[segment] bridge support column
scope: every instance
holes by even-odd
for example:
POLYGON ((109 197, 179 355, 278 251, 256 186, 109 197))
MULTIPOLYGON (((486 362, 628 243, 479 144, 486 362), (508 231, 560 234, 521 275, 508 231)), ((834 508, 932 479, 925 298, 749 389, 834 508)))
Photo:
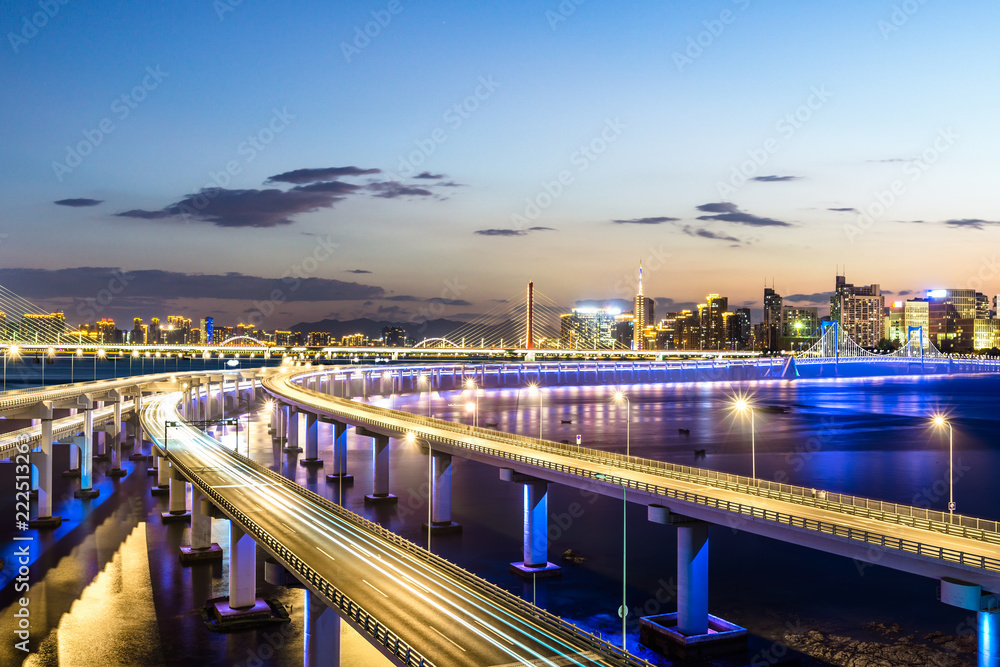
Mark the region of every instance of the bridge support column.
POLYGON ((307 589, 305 595, 306 599, 305 620, 304 655, 304 667, 340 667, 341 619, 333 610, 328 607, 322 599, 307 589))
POLYGON ((287 428, 286 445, 283 449, 286 453, 295 453, 303 451, 299 445, 299 422, 300 420, 298 411, 293 406, 286 406, 287 413, 286 430, 287 428))
POLYGON ((239 525, 231 521, 230 528, 229 606, 233 609, 240 609, 254 606, 256 599, 256 544, 252 537, 243 531, 239 525))
POLYGON ((952 578, 941 578, 938 599, 946 604, 977 613, 978 654, 977 667, 1000 667, 1000 610, 997 606, 1000 601, 1000 596, 984 591, 980 585, 952 578))
POLYGON ((307 467, 323 467, 323 460, 318 457, 318 415, 311 412, 306 412, 306 437, 305 458, 300 460, 300 464, 307 467))
MULTIPOLYGON (((168 504, 168 511, 161 514, 163 523, 187 521, 191 520, 191 515, 186 506, 187 491, 187 482, 175 469, 171 467, 168 490, 169 495, 168 504)), ((160 462, 161 467, 167 467, 169 464, 165 457, 160 462)))
POLYGON ((93 489, 93 439, 94 435, 93 422, 93 401, 84 410, 83 439, 80 455, 80 465, 81 488, 74 492, 74 497, 84 499, 97 497, 101 491, 93 489))
POLYGON ((511 571, 525 578, 552 577, 561 576, 561 567, 547 560, 548 536, 547 488, 549 482, 518 473, 511 469, 500 468, 500 480, 523 484, 523 561, 509 563, 511 571))
POLYGON ((1000 667, 1000 611, 978 611, 978 660, 977 667, 1000 667))
POLYGON ((340 422, 334 420, 331 424, 332 434, 332 461, 333 473, 327 475, 327 481, 332 482, 347 481, 353 479, 352 475, 348 474, 346 469, 347 435, 347 424, 340 422))
POLYGON ((222 559, 223 553, 220 545, 211 541, 212 522, 211 513, 211 502, 203 495, 193 494, 192 499, 190 539, 190 546, 180 546, 180 563, 185 564, 206 560, 222 559))
POLYGON ((123 477, 126 473, 121 467, 121 447, 125 432, 123 428, 122 415, 122 403, 124 399, 122 395, 118 393, 114 406, 114 411, 112 439, 112 467, 107 474, 111 477, 123 477))
MULTIPOLYGON (((144 430, 140 421, 136 418, 136 424, 134 428, 134 432, 133 451, 129 460, 138 461, 145 460, 146 456, 142 453, 142 449, 144 437, 144 430)), ((141 391, 134 397, 134 408, 133 415, 137 416, 141 413, 142 405, 142 395, 141 391)))
MULTIPOLYGON (((108 454, 106 448, 107 441, 106 436, 107 434, 103 427, 99 427, 94 434, 94 449, 93 460, 108 460, 108 454)), ((104 407, 104 401, 96 401, 94 405, 94 409, 100 409, 104 407)))
POLYGON ((394 495, 389 493, 389 436, 370 432, 359 428, 359 434, 372 436, 373 445, 373 493, 365 496, 365 503, 395 503, 399 499, 394 495))
POLYGON ((34 529, 53 528, 61 526, 61 517, 52 515, 52 423, 51 408, 47 408, 48 416, 41 419, 41 430, 40 445, 41 451, 32 453, 31 458, 36 464, 38 471, 38 499, 37 503, 38 513, 37 518, 29 521, 29 527, 34 529))
POLYGON ((708 610, 708 586, 709 524, 687 517, 671 513, 669 509, 660 505, 651 505, 648 509, 649 520, 656 523, 674 525, 677 529, 677 613, 640 618, 640 643, 670 658, 679 660, 702 659, 712 656, 745 653, 747 646, 747 630, 710 614, 708 610))
POLYGON ((451 507, 452 503, 452 456, 447 453, 432 451, 431 469, 432 473, 431 506, 431 524, 424 523, 422 527, 435 533, 450 533, 461 532, 462 526, 452 521, 451 507))
POLYGON ((171 473, 169 463, 165 458, 158 448, 154 447, 153 450, 154 459, 157 465, 156 471, 157 477, 157 485, 151 489, 151 495, 156 496, 168 495, 170 490, 170 483, 171 473))

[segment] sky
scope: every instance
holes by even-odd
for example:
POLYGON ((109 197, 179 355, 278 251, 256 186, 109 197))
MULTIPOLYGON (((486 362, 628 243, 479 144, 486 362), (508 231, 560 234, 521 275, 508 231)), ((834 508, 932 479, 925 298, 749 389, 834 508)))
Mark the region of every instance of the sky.
POLYGON ((612 3, 595 0, 527 0, 499 3, 385 1, 268 3, 251 0, 178 0, 168 3, 9 0, 2 7, 0 135, 0 284, 49 310, 63 309, 72 324, 103 317, 214 316, 219 324, 251 319, 267 330, 325 318, 417 321, 431 317, 466 319, 521 296, 529 279, 546 298, 568 308, 581 301, 631 299, 640 260, 646 295, 658 298, 658 312, 699 303, 710 291, 727 295, 731 306, 760 308, 765 282, 794 304, 826 306, 838 270, 855 284, 877 283, 897 299, 937 286, 1000 293, 995 242, 1000 216, 995 198, 1000 96, 996 81, 1000 9, 995 2, 845 0, 837 3, 735 0, 612 3))

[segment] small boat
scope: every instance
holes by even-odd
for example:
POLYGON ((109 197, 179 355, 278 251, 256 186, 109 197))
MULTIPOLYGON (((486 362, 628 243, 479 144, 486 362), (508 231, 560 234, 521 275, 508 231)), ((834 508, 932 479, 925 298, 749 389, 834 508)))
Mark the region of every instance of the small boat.
POLYGON ((577 554, 571 549, 567 549, 562 553, 561 557, 564 562, 571 562, 577 564, 581 564, 586 561, 585 557, 581 556, 577 554))
POLYGON ((690 435, 690 429, 684 428, 678 428, 678 431, 680 435, 690 435))
POLYGON ((572 424, 572 420, 561 420, 561 424, 572 424))

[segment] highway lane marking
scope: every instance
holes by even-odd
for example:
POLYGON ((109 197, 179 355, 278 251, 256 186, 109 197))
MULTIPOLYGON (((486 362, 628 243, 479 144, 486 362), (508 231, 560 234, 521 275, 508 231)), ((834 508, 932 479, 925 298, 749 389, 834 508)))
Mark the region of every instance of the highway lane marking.
POLYGON ((285 528, 298 535, 298 531, 297 531, 284 522, 279 521, 285 528))
POLYGON ((600 664, 600 656, 593 652, 585 652, 576 654, 568 655, 554 656, 550 658, 533 660, 526 662, 509 663, 502 665, 496 665, 492 667, 517 667, 546 665, 550 664, 562 666, 577 663, 582 660, 588 662, 594 662, 600 664))
MULTIPOLYGON (((464 652, 468 652, 464 648, 449 638, 432 626, 428 625, 427 627, 433 631, 441 637, 450 643, 464 652)), ((521 664, 520 662, 516 664, 521 664)))
POLYGON ((499 636, 503 640, 512 645, 515 645, 513 641, 505 637, 497 630, 474 618, 473 621, 488 630, 499 636))
POLYGON ((321 548, 317 546, 316 549, 328 557, 332 560, 336 560, 334 557, 326 552, 321 548))
POLYGON ((214 485, 211 487, 216 489, 223 488, 258 488, 263 487, 276 486, 273 484, 232 484, 230 485, 214 485))
POLYGON ((366 580, 363 579, 362 581, 374 590, 380 594, 384 597, 388 598, 389 596, 377 588, 366 580))

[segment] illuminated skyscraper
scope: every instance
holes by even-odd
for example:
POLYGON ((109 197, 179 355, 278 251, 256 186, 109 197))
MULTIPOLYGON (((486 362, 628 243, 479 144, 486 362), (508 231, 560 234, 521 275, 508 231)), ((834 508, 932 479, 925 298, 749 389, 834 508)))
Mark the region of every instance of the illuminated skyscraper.
POLYGON ((644 296, 643 292, 642 275, 642 267, 640 260, 639 269, 638 290, 634 304, 633 337, 633 349, 640 350, 644 349, 645 345, 645 334, 647 327, 653 327, 655 320, 655 303, 653 299, 644 296))

